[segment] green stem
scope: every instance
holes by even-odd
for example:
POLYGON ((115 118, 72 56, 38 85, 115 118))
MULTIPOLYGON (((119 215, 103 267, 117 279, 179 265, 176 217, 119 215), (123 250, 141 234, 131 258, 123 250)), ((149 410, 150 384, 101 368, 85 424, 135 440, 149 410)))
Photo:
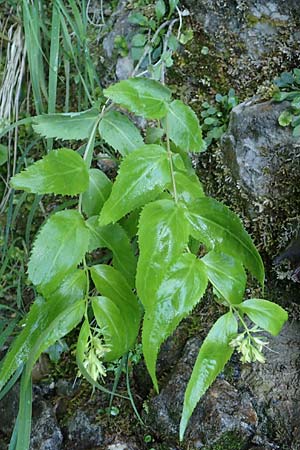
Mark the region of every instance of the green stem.
POLYGON ((237 309, 232 305, 231 306, 231 307, 238 316, 239 319, 243 326, 245 330, 245 331, 250 338, 252 337, 251 332, 237 309))
POLYGON ((176 204, 178 203, 178 198, 177 194, 176 185, 175 179, 173 162, 172 157, 172 153, 170 147, 170 142, 168 128, 168 120, 166 117, 166 136, 167 150, 169 162, 170 169, 172 182, 174 199, 176 204))

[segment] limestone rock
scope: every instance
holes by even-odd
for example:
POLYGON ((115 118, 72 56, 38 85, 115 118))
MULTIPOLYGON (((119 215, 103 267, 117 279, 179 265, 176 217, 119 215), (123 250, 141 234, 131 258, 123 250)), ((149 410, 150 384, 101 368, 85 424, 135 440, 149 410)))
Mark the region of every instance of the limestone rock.
POLYGON ((260 444, 264 443, 266 436, 270 434, 275 437, 280 449, 283 444, 290 450, 300 450, 300 425, 298 420, 300 413, 300 375, 299 368, 300 358, 299 354, 300 342, 300 322, 295 321, 292 323, 288 323, 277 337, 269 339, 269 346, 271 350, 266 353, 266 360, 265 364, 260 364, 244 365, 241 374, 241 378, 239 384, 239 389, 250 389, 251 394, 256 402, 256 408, 260 417, 256 442, 260 444))
POLYGON ((67 448, 74 450, 76 449, 81 450, 88 449, 99 446, 103 443, 102 428, 99 424, 93 422, 87 414, 83 410, 78 410, 73 417, 71 417, 68 423, 67 430, 67 435, 68 441, 67 448))
MULTIPOLYGON (((241 448, 250 443, 257 427, 257 416, 248 393, 240 391, 223 379, 218 379, 199 403, 194 412, 186 432, 185 439, 195 448, 211 448, 215 445, 224 444, 224 450, 226 449, 224 442, 230 438, 230 442, 236 441, 236 449, 241 448)), ((199 338, 192 338, 187 343, 182 357, 177 364, 171 377, 158 395, 152 399, 149 408, 148 422, 156 433, 167 438, 167 442, 177 441, 178 436, 179 422, 182 409, 185 388, 199 350, 200 342, 199 338)))
POLYGON ((299 173, 300 165, 299 155, 300 145, 300 140, 292 136, 291 129, 287 127, 281 127, 278 123, 278 118, 281 112, 287 108, 289 102, 278 103, 270 101, 257 104, 255 98, 238 105, 232 111, 228 130, 222 139, 222 149, 225 155, 225 161, 230 167, 234 176, 248 193, 256 200, 260 200, 264 197, 274 200, 274 197, 280 198, 283 194, 282 185, 278 176, 284 169, 284 165, 292 161, 298 167, 294 169, 299 173))
POLYGON ((52 406, 43 400, 38 400, 33 403, 33 419, 31 435, 30 446, 30 450, 60 450, 62 447, 63 437, 60 429, 57 423, 55 415, 52 406))

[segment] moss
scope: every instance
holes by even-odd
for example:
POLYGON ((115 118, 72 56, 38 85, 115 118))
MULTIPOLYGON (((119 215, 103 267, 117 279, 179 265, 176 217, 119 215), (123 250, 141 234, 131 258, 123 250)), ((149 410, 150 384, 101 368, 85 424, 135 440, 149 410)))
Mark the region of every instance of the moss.
POLYGON ((264 14, 259 17, 256 16, 251 14, 246 14, 245 19, 246 19, 246 23, 249 27, 253 27, 257 25, 258 24, 267 24, 273 27, 289 27, 289 22, 284 20, 277 19, 273 19, 269 16, 265 15, 264 14))
POLYGON ((239 433, 230 431, 232 432, 230 432, 226 433, 218 442, 212 446, 208 447, 204 447, 204 449, 202 450, 243 450, 245 447, 245 440, 241 441, 241 437, 239 433))

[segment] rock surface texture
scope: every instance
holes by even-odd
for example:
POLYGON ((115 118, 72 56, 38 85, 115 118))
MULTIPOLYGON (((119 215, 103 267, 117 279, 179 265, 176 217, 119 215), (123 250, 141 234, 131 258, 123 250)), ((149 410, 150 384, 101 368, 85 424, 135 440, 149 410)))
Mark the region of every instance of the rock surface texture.
MULTIPOLYGON (((253 445, 261 446, 266 450, 300 450, 300 430, 298 417, 300 412, 300 375, 299 371, 300 323, 295 322, 286 326, 280 335, 269 340, 270 351, 268 351, 266 364, 240 365, 238 361, 230 364, 230 370, 216 380, 195 409, 187 430, 186 438, 191 448, 196 449, 214 450, 219 448, 226 449, 243 450, 253 445)), ((200 346, 200 339, 192 338, 187 343, 182 356, 175 367, 172 375, 162 388, 160 393, 151 400, 147 420, 154 433, 158 433, 160 437, 166 436, 168 440, 172 439, 176 442, 181 411, 185 388, 200 346)))
MULTIPOLYGON (((300 34, 297 25, 300 13, 300 3, 296 0, 285 1, 277 0, 268 1, 262 0, 186 0, 185 4, 190 11, 193 24, 197 24, 204 33, 208 46, 215 56, 223 60, 227 64, 224 68, 226 74, 237 87, 242 86, 246 87, 248 83, 258 82, 262 79, 270 78, 270 73, 274 69, 282 72, 282 65, 292 61, 295 66, 299 57, 300 34)), ((200 59, 205 62, 205 58, 200 53, 200 59)))
POLYGON ((292 136, 291 129, 282 127, 278 123, 279 114, 288 107, 288 102, 278 103, 270 101, 258 103, 253 99, 237 105, 232 111, 229 127, 222 139, 222 148, 226 157, 225 161, 230 167, 233 174, 247 192, 257 201, 267 198, 274 201, 275 198, 280 199, 288 193, 283 192, 280 175, 286 172, 291 160, 295 166, 295 172, 299 172, 300 180, 300 140, 292 136))
POLYGON ((247 197, 246 207, 248 216, 258 228, 257 237, 261 239, 265 252, 269 254, 272 259, 286 247, 297 235, 300 223, 300 140, 292 135, 291 127, 280 127, 277 120, 281 112, 287 108, 288 102, 278 103, 270 101, 264 102, 257 102, 257 97, 240 104, 232 110, 228 130, 223 136, 221 142, 224 164, 230 168, 230 173, 247 197))

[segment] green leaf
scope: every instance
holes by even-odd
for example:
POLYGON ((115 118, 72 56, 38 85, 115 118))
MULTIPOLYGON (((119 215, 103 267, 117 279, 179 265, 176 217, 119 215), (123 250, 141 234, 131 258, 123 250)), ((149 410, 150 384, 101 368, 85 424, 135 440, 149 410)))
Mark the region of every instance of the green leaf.
POLYGON ((154 127, 148 127, 146 130, 146 135, 145 140, 146 144, 155 144, 160 143, 161 139, 164 135, 164 131, 162 128, 154 127))
POLYGON ((112 189, 111 195, 104 205, 100 215, 100 225, 105 225, 111 222, 116 222, 126 214, 152 200, 159 194, 170 180, 170 172, 167 152, 161 147, 157 145, 145 145, 127 156, 121 164, 118 175, 112 189))
POLYGON ((21 379, 20 387, 19 404, 19 409, 17 418, 15 424, 14 429, 14 433, 17 429, 17 441, 14 450, 28 450, 30 446, 31 423, 32 419, 32 380, 26 380, 26 373, 27 372, 23 371, 21 379))
POLYGON ((242 265, 239 260, 223 253, 218 253, 214 251, 210 251, 206 256, 201 259, 205 265, 208 277, 214 287, 229 303, 234 304, 240 303, 243 299, 246 285, 246 274, 242 265))
POLYGON ((159 200, 145 206, 140 216, 139 229, 138 233, 140 254, 138 262, 137 271, 136 284, 138 295, 146 309, 150 308, 154 300, 154 294, 169 264, 180 256, 188 241, 189 229, 188 223, 184 216, 184 212, 183 208, 172 200, 159 200))
POLYGON ((34 244, 28 267, 28 272, 30 280, 45 294, 54 290, 68 273, 72 272, 80 262, 88 249, 89 236, 89 232, 81 215, 76 210, 65 210, 52 215, 40 230, 34 244))
POLYGON ((299 137, 300 135, 300 125, 298 125, 294 128, 293 132, 293 136, 295 137, 299 137))
POLYGON ((202 134, 198 119, 193 110, 182 102, 178 100, 174 100, 169 106, 168 113, 164 123, 165 128, 168 132, 170 139, 179 147, 183 149, 187 152, 200 152, 204 150, 205 146, 202 138, 202 134))
POLYGON ((11 180, 11 186, 15 189, 21 189, 27 192, 40 194, 51 193, 65 195, 75 195, 85 191, 88 187, 89 180, 88 171, 85 162, 78 153, 69 149, 64 148, 52 151, 46 156, 15 176, 11 180))
POLYGON ((165 4, 163 0, 157 0, 157 1, 155 5, 155 11, 157 19, 159 20, 164 16, 166 12, 166 8, 165 4))
POLYGON ((232 312, 228 313, 220 317, 210 330, 202 345, 191 375, 185 394, 183 410, 180 425, 180 440, 182 440, 189 420, 195 407, 200 399, 218 375, 223 369, 225 365, 232 355, 233 351, 229 344, 232 339, 236 334, 238 330, 238 324, 232 312))
POLYGON ((231 255, 241 261, 245 267, 249 269, 260 282, 263 286, 264 280, 264 267, 260 256, 253 243, 251 238, 245 230, 238 216, 227 207, 221 203, 212 198, 205 197, 194 202, 189 208, 187 214, 187 218, 191 225, 191 235, 205 244, 209 250, 213 249, 220 252, 231 255))
POLYGON ((280 115, 278 119, 279 124, 284 127, 290 125, 290 122, 291 124, 293 118, 293 114, 290 111, 286 110, 280 114, 280 115))
POLYGON ((124 115, 116 111, 110 111, 106 114, 105 114, 99 125, 99 130, 100 134, 105 141, 123 156, 125 156, 137 148, 143 146, 144 143, 140 132, 136 126, 124 115))
POLYGON ((158 388, 155 370, 156 362, 159 349, 161 345, 167 337, 171 335, 181 320, 188 315, 204 294, 208 283, 205 267, 201 261, 191 254, 183 254, 165 271, 164 277, 154 295, 151 305, 147 306, 143 326, 143 351, 147 367, 157 392, 158 388))
POLYGON ((129 350, 133 344, 130 340, 130 336, 128 332, 131 326, 130 320, 131 316, 130 315, 124 316, 116 303, 115 303, 107 297, 100 296, 92 298, 92 307, 98 326, 103 330, 103 334, 106 344, 110 347, 110 351, 106 353, 105 358, 106 361, 111 361, 119 358, 129 350))
POLYGON ((148 119, 159 119, 165 116, 168 110, 167 105, 171 97, 171 91, 167 88, 156 81, 145 78, 132 78, 130 79, 121 81, 118 83, 111 86, 103 91, 105 96, 109 98, 117 104, 119 104, 135 114, 140 115, 148 119))
POLYGON ((131 41, 131 45, 135 47, 143 47, 146 43, 147 39, 147 35, 146 34, 138 33, 133 36, 131 41))
POLYGON ((293 100, 291 104, 292 108, 299 109, 300 109, 300 95, 296 96, 293 100))
POLYGON ((169 15, 170 17, 173 13, 175 9, 179 2, 179 0, 169 0, 169 15))
POLYGON ((86 291, 87 280, 87 276, 84 270, 80 269, 75 269, 75 271, 67 275, 63 280, 59 287, 51 294, 51 298, 55 298, 59 301, 64 302, 69 301, 70 296, 73 302, 83 299, 85 295, 86 291))
POLYGON ((121 219, 120 223, 122 227, 125 231, 129 238, 130 239, 134 238, 137 234, 138 230, 138 224, 141 211, 140 209, 137 209, 133 211, 128 215, 122 219, 121 219))
POLYGON ((146 26, 148 25, 148 21, 147 17, 138 12, 133 12, 128 18, 129 23, 142 26, 146 26))
MULTIPOLYGON (((191 174, 188 176, 184 173, 175 171, 174 174, 175 181, 178 200, 179 200, 188 205, 195 200, 205 196, 202 186, 198 178, 195 174, 191 174)), ((171 189, 171 185, 168 187, 171 189)))
MULTIPOLYGON (((37 339, 34 343, 33 347, 30 352, 26 367, 26 376, 28 380, 30 378, 32 369, 35 363, 41 354, 58 340, 65 336, 81 322, 85 311, 86 303, 83 299, 75 302, 72 298, 72 303, 69 305, 64 304, 64 309, 58 314, 58 307, 52 314, 52 320, 48 322, 45 328, 41 329, 37 339)), ((53 309, 54 305, 52 305, 53 309)))
POLYGON ((7 162, 8 156, 8 147, 4 145, 0 144, 0 166, 3 165, 7 162))
POLYGON ((90 169, 88 173, 89 173, 89 184, 88 188, 84 193, 82 197, 82 209, 85 214, 89 217, 99 214, 105 202, 108 198, 111 192, 112 187, 112 183, 109 179, 101 170, 97 169, 90 169))
POLYGON ((21 364, 26 362, 39 337, 43 330, 47 329, 53 320, 67 308, 83 298, 86 290, 86 276, 84 271, 77 270, 65 279, 57 291, 46 301, 41 297, 37 297, 25 319, 21 331, 13 342, 0 368, 0 391, 6 383, 21 364))
POLYGON ((141 314, 140 306, 136 297, 132 292, 124 276, 114 268, 107 265, 97 265, 90 268, 92 278, 97 290, 102 296, 110 299, 118 308, 126 324, 128 336, 127 341, 127 349, 132 347, 136 340, 139 329, 141 314))
POLYGON ((240 311, 244 312, 250 319, 253 322, 258 326, 263 329, 275 336, 279 333, 283 325, 288 319, 288 315, 286 311, 278 305, 272 302, 266 300, 258 299, 251 299, 243 302, 242 304, 238 305, 240 311))
POLYGON ((111 250, 113 254, 113 264, 115 268, 123 274, 131 287, 134 287, 136 268, 136 259, 127 234, 119 224, 112 224, 102 227, 98 226, 98 217, 91 217, 86 223, 90 231, 90 238, 89 251, 92 251, 98 248, 107 248, 111 250))
POLYGON ((99 111, 95 109, 91 109, 83 112, 41 115, 33 117, 33 128, 35 132, 47 138, 57 138, 65 140, 81 140, 89 137, 96 122, 99 116, 99 111))

